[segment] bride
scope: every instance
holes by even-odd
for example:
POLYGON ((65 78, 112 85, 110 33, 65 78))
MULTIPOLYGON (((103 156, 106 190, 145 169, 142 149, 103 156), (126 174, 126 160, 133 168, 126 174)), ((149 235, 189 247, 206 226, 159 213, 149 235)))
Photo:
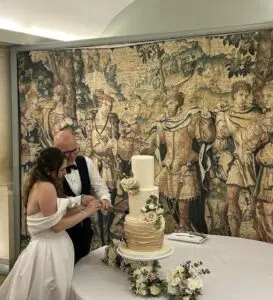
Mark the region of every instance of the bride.
POLYGON ((29 244, 19 257, 9 275, 3 284, 0 288, 0 300, 70 300, 70 295, 71 283, 74 265, 74 258, 73 245, 68 235, 65 230, 79 223, 101 208, 100 202, 93 197, 89 196, 82 196, 63 198, 60 179, 66 174, 66 164, 64 154, 57 148, 51 147, 42 151, 38 159, 36 164, 30 173, 24 189, 25 203, 27 211, 27 223, 29 232, 31 236, 31 240, 29 244))

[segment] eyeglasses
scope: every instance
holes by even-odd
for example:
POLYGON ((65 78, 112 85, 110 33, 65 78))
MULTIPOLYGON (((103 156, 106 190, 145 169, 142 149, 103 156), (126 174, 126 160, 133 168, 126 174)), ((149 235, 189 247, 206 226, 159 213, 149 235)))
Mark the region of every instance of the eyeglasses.
POLYGON ((72 154, 76 154, 80 152, 80 148, 78 148, 80 147, 76 148, 72 150, 63 152, 63 154, 67 157, 71 156, 72 154))

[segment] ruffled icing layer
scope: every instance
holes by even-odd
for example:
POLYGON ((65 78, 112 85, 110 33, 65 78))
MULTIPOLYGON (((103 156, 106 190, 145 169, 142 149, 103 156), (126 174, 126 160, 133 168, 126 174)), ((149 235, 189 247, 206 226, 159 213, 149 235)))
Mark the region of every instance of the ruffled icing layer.
POLYGON ((127 216, 124 224, 125 236, 127 241, 127 245, 128 249, 139 252, 148 252, 160 250, 163 246, 164 234, 165 222, 163 217, 162 219, 160 228, 156 228, 155 223, 150 223, 137 219, 127 216))

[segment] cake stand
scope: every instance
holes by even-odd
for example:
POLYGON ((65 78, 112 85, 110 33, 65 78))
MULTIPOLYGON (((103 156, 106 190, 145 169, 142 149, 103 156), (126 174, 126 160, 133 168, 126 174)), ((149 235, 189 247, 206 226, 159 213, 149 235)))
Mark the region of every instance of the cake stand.
POLYGON ((131 250, 127 248, 126 244, 122 244, 122 245, 118 247, 117 252, 119 255, 126 259, 129 259, 135 261, 150 261, 163 259, 168 257, 173 254, 174 250, 174 247, 169 246, 166 242, 161 249, 156 252, 139 252, 131 250))

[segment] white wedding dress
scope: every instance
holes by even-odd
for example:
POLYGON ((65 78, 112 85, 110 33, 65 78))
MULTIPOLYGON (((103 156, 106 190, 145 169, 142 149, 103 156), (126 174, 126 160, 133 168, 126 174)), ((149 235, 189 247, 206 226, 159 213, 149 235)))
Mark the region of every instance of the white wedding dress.
POLYGON ((9 275, 0 288, 0 300, 70 300, 70 296, 71 284, 74 266, 74 255, 73 244, 65 230, 55 234, 50 228, 58 223, 69 208, 79 205, 78 197, 73 198, 57 198, 58 211, 53 215, 44 218, 41 212, 27 217, 28 229, 31 235, 31 240, 29 244, 19 257, 9 275))

